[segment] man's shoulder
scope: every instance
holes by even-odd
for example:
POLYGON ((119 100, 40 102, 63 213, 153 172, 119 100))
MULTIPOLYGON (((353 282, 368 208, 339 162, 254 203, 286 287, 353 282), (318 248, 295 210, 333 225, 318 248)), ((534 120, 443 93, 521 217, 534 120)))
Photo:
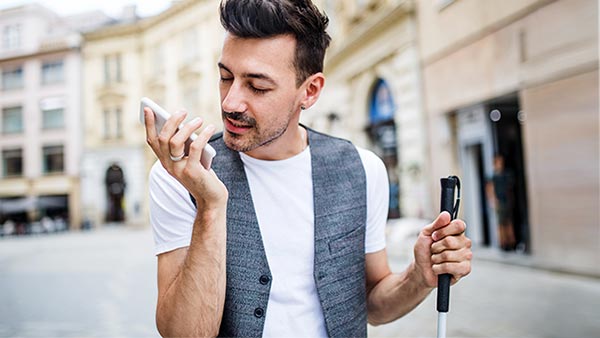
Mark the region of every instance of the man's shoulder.
POLYGON ((350 145, 354 146, 350 140, 344 139, 343 138, 324 133, 305 126, 302 126, 311 134, 310 138, 314 140, 315 139, 322 141, 326 141, 331 142, 338 143, 342 145, 350 145))
POLYGON ((379 156, 377 155, 371 150, 357 146, 355 146, 356 149, 364 165, 376 165, 380 164, 383 165, 383 162, 379 156))
POLYGON ((317 140, 319 138, 345 146, 355 150, 359 154, 363 164, 379 163, 383 164, 380 158, 371 150, 355 145, 352 141, 339 137, 324 133, 313 129, 307 128, 313 135, 313 140, 316 136, 317 140))
POLYGON ((370 180, 374 180, 373 176, 374 177, 387 177, 387 170, 381 158, 376 154, 372 151, 368 149, 356 146, 356 149, 358 153, 364 169, 366 176, 370 178, 370 180))

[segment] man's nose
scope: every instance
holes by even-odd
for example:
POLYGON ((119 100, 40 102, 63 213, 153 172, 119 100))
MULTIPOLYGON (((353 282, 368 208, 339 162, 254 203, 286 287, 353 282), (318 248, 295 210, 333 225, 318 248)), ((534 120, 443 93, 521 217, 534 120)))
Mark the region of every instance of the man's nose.
POLYGON ((226 94, 222 102, 222 110, 229 112, 245 112, 247 108, 246 99, 242 89, 240 85, 233 83, 228 89, 226 94))

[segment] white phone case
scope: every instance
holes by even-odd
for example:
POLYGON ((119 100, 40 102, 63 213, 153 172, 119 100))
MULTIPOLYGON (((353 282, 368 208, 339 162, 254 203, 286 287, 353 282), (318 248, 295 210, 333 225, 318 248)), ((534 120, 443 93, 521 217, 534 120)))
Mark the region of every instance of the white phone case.
MULTIPOLYGON (((149 107, 155 114, 155 124, 157 135, 171 115, 163 108, 147 97, 143 97, 141 100, 139 118, 141 123, 145 125, 144 110, 145 107, 149 107)), ((210 169, 212 160, 216 154, 215 149, 211 145, 207 144, 203 150, 201 157, 201 163, 206 169, 210 169)), ((198 136, 193 132, 185 143, 184 154, 189 155, 189 146, 198 136)), ((182 123, 179 127, 180 128, 184 127, 182 123)))

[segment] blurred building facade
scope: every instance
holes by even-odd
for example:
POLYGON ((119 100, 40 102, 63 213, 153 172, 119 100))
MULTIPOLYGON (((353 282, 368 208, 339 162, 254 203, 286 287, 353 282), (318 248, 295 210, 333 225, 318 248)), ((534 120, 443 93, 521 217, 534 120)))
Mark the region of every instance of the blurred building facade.
POLYGON ((70 23, 44 7, 34 4, 0 10, 0 65, 2 80, 0 91, 0 150, 2 157, 0 164, 2 177, 0 187, 0 223, 10 220, 20 225, 16 231, 23 233, 25 224, 38 221, 43 217, 60 218, 76 227, 80 224, 80 176, 79 165, 81 150, 81 116, 80 112, 81 80, 80 36, 70 23))
POLYGON ((432 212, 425 210, 431 205, 427 182, 427 164, 424 113, 422 109, 421 84, 414 2, 405 0, 365 1, 346 1, 324 0, 319 3, 330 19, 329 32, 333 39, 325 61, 325 74, 327 78, 323 93, 315 106, 303 113, 303 123, 341 137, 349 139, 359 146, 374 150, 383 160, 387 168, 390 186, 389 218, 430 216, 432 212))
POLYGON ((135 8, 129 6, 119 24, 107 26, 84 35, 83 60, 84 67, 83 108, 85 119, 85 145, 82 169, 82 201, 85 217, 96 224, 111 222, 146 224, 148 219, 147 196, 147 179, 149 170, 156 158, 146 143, 144 127, 140 122, 139 107, 141 97, 147 96, 171 112, 184 108, 190 112, 188 119, 201 115, 208 123, 219 125, 220 115, 217 86, 218 76, 216 64, 220 48, 220 27, 217 14, 217 1, 191 1, 187 0, 175 3, 169 9, 154 17, 139 20, 135 15, 135 8))
MULTIPOLYGON (((374 150, 385 162, 390 180, 390 217, 434 217, 439 207, 439 177, 460 174, 464 187, 462 216, 469 224, 468 234, 478 246, 497 248, 504 245, 498 235, 499 225, 509 222, 515 241, 506 248, 527 253, 549 267, 600 275, 598 212, 599 199, 598 114, 598 2, 591 0, 518 0, 496 1, 460 0, 315 0, 330 18, 329 32, 334 37, 325 62, 326 85, 319 101, 302 115, 303 124, 353 141, 357 145, 374 150), (505 169, 503 199, 512 201, 502 214, 491 202, 501 186, 495 178, 494 155, 502 155, 505 169)), ((155 17, 139 19, 133 6, 125 8, 122 18, 97 30, 92 17, 64 20, 35 5, 0 12, 2 94, 0 98, 2 167, 1 205, 28 210, 18 217, 35 219, 31 203, 67 203, 69 219, 77 222, 83 218, 99 225, 106 222, 147 223, 147 172, 156 159, 145 141, 144 127, 139 122, 139 99, 145 95, 172 112, 182 108, 220 127, 217 63, 223 37, 217 14, 218 0, 183 0, 155 17), (74 26, 87 27, 81 44, 74 26)))
MULTIPOLYGON (((461 173, 464 183, 464 217, 470 225, 469 233, 477 245, 495 247, 503 245, 497 235, 499 223, 504 219, 511 224, 515 239, 511 247, 529 252, 535 260, 549 267, 600 276, 600 229, 598 225, 599 186, 598 47, 598 2, 593 0, 530 0, 508 1, 447 0, 443 1, 417 1, 417 8, 421 63, 423 67, 425 110, 427 115, 431 177, 439 177, 451 172, 461 173), (490 198, 486 191, 490 184, 504 190, 507 208, 496 213, 490 206, 490 198), (495 154, 503 157, 506 175, 502 186, 490 179, 495 176, 493 166, 495 154)), ((438 189, 437 182, 430 180, 432 192, 438 189)))

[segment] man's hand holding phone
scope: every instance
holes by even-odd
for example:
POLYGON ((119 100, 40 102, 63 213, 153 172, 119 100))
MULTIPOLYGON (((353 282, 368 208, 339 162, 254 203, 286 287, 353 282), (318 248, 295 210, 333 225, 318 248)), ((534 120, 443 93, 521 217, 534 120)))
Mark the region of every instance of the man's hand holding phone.
POLYGON ((164 168, 188 190, 196 200, 198 208, 209 209, 226 205, 227 197, 227 189, 209 167, 216 152, 207 142, 215 131, 215 127, 211 124, 205 128, 196 136, 193 132, 202 126, 203 122, 201 118, 196 118, 187 123, 182 124, 188 113, 180 111, 171 116, 163 109, 147 98, 142 98, 140 119, 144 122, 146 129, 146 138, 147 142, 157 156, 164 168))
MULTIPOLYGON (((140 104, 140 121, 143 125, 145 122, 144 108, 150 108, 154 114, 155 130, 159 135, 167 121, 171 116, 166 110, 147 97, 142 97, 140 104)), ((201 158, 201 162, 206 169, 210 169, 213 157, 216 155, 216 151, 208 144, 205 144, 201 158)), ((170 155, 171 160, 178 161, 189 154, 189 147, 196 138, 197 136, 192 130, 185 142, 183 151, 178 155, 170 155)), ((185 128, 181 120, 177 130, 185 128)), ((195 120, 190 122, 199 122, 195 120)))

